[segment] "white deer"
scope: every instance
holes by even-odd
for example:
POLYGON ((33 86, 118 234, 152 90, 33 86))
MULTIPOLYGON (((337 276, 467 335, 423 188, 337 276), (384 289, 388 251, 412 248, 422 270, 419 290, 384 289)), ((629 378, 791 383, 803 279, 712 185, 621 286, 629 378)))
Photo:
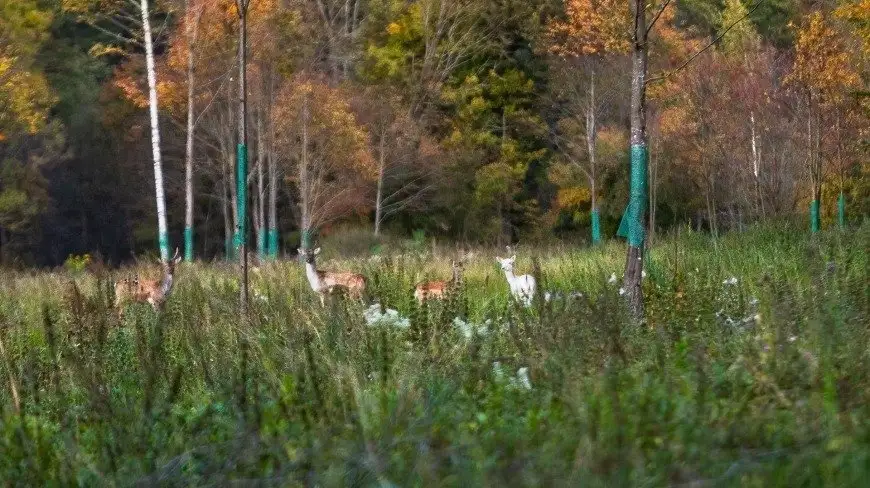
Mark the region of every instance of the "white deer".
POLYGON ((311 287, 318 295, 322 306, 325 306, 325 296, 341 293, 346 293, 354 298, 361 299, 366 287, 366 280, 364 276, 360 274, 351 272, 334 272, 321 270, 317 270, 316 265, 316 257, 320 252, 320 247, 312 251, 299 248, 298 252, 305 259, 306 275, 311 287))
POLYGON ((516 254, 508 258, 495 257, 504 272, 510 288, 512 297, 522 303, 526 306, 530 306, 536 290, 536 282, 534 277, 528 274, 519 276, 515 275, 513 269, 516 258, 516 254))

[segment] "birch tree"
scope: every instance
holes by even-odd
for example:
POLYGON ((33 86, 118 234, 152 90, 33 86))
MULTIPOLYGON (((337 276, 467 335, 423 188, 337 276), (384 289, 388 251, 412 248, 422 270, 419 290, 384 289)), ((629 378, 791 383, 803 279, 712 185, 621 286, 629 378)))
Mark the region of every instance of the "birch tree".
POLYGON ((109 52, 124 53, 136 47, 143 47, 145 51, 146 73, 148 88, 148 102, 154 175, 156 208, 158 223, 158 241, 161 259, 168 262, 170 248, 164 191, 157 86, 157 78, 154 47, 154 34, 151 23, 151 14, 149 0, 63 0, 62 5, 65 9, 77 15, 79 19, 105 34, 114 41, 116 45, 106 46, 96 45, 92 52, 96 54, 109 52))

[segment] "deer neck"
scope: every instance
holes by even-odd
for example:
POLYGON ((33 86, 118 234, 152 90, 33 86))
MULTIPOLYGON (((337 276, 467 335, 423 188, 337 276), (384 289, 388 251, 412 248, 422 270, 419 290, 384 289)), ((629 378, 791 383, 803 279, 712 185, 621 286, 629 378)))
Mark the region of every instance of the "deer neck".
POLYGON ((504 270, 505 275, 507 280, 510 284, 514 284, 517 280, 517 278, 513 271, 514 270, 504 270))
POLYGON ((166 297, 171 293, 174 282, 174 277, 172 271, 168 272, 165 272, 162 280, 160 285, 160 289, 162 294, 162 296, 166 297))
POLYGON ((314 263, 305 262, 306 276, 313 290, 318 291, 322 288, 322 282, 320 272, 318 272, 314 263))

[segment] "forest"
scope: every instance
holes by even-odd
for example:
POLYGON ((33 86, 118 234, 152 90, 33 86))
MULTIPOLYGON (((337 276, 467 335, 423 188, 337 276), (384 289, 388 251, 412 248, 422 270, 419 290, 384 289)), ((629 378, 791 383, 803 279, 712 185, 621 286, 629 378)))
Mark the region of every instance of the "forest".
MULTIPOLYGON (((247 112, 249 239, 262 257, 294 252, 301 241, 343 232, 375 236, 426 236, 469 244, 503 245, 519 241, 593 243, 615 236, 629 197, 629 108, 632 16, 627 2, 609 0, 250 0, 247 13, 247 112)), ((236 0, 0 0, 0 263, 4 266, 60 266, 69 256, 89 253, 116 264, 156 250, 160 234, 191 259, 231 256, 238 220, 235 166, 239 124, 239 13, 236 0), (153 63, 155 112, 149 112, 148 53, 153 63)), ((650 5, 648 103, 648 239, 681 225, 716 235, 761 221, 786 220, 808 232, 866 218, 870 203, 868 152, 870 4, 867 0, 679 0, 650 5)))

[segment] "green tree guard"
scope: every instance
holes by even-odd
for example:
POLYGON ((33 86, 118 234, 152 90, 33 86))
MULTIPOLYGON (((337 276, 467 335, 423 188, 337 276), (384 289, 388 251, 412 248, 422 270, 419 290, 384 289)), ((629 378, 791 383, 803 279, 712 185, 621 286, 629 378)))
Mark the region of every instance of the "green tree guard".
POLYGON ((311 249, 312 245, 312 233, 310 229, 303 229, 301 233, 301 247, 304 249, 311 249))
POLYGON ((838 199, 838 221, 840 229, 845 229, 846 225, 846 201, 845 196, 843 192, 841 192, 838 199))
POLYGON ((233 261, 235 258, 235 253, 234 253, 236 238, 236 234, 231 238, 227 238, 225 242, 225 255, 227 261, 233 261))
POLYGON ((274 228, 268 230, 268 255, 272 260, 276 260, 278 256, 278 239, 279 237, 278 230, 274 228))
POLYGON ((186 262, 192 262, 194 253, 193 248, 193 229, 189 227, 185 227, 184 232, 184 258, 186 262))
POLYGON ((618 236, 626 237, 630 246, 642 248, 644 243, 645 235, 644 222, 643 218, 646 208, 647 183, 646 179, 647 169, 647 149, 645 145, 637 144, 631 146, 630 200, 621 220, 617 233, 618 236))
POLYGON ((160 252, 162 257, 165 256, 167 257, 162 259, 168 259, 168 256, 170 256, 169 250, 170 246, 168 233, 161 233, 159 236, 159 246, 160 252))
POLYGON ((820 205, 818 200, 813 200, 810 205, 811 232, 815 233, 819 232, 821 227, 820 218, 820 205))
POLYGON ((600 214, 598 209, 594 209, 591 213, 591 224, 592 242, 594 245, 600 243, 601 239, 600 218, 600 214))
MULTIPOLYGON (((237 144, 237 173, 236 177, 237 187, 237 204, 239 220, 237 232, 235 238, 235 249, 240 250, 247 237, 247 175, 247 149, 245 144, 237 144)), ((240 256, 239 252, 235 253, 240 256)))

